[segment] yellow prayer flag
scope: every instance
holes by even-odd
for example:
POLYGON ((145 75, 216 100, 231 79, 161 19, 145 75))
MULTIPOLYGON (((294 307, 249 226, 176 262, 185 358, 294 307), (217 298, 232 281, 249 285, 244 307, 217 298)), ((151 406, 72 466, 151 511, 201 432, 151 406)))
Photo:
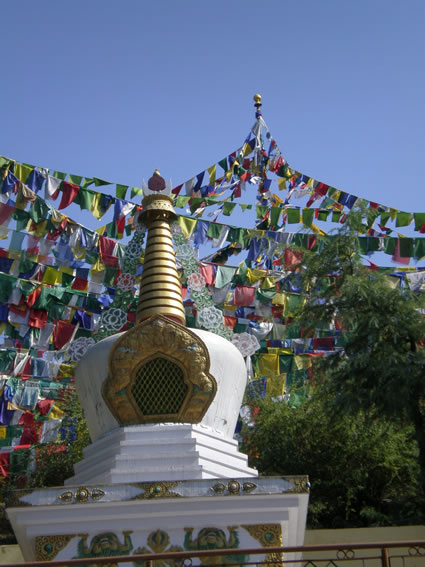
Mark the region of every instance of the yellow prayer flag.
POLYGON ((99 205, 101 194, 99 193, 95 193, 94 196, 90 209, 94 217, 98 219, 99 220, 103 215, 103 211, 100 210, 99 205))
POLYGON ((98 258, 95 264, 94 263, 91 269, 90 268, 90 273, 96 273, 103 272, 105 269, 105 264, 100 260, 102 259, 98 258))
POLYGON ((264 270, 247 268, 247 272, 246 276, 249 283, 254 283, 262 278, 266 276, 267 272, 264 270))
POLYGON ((298 370, 307 369, 311 367, 312 365, 312 358, 308 356, 302 355, 294 355, 294 361, 296 366, 298 370))
POLYGON ((180 216, 178 218, 178 223, 182 230, 185 237, 189 238, 192 233, 197 225, 197 221, 198 220, 180 216))
POLYGON ((259 376, 273 376, 279 374, 279 355, 275 354, 261 354, 259 357, 257 362, 258 364, 259 376))
POLYGON ((286 190, 286 179, 284 178, 279 178, 278 181, 278 185, 280 190, 286 190))
POLYGON ((6 426, 0 426, 0 439, 5 439, 6 437, 6 426))
POLYGON ((14 174, 18 179, 24 183, 26 183, 26 181, 29 175, 33 168, 24 165, 19 163, 15 163, 14 174))
POLYGON ((47 266, 44 273, 42 282, 48 284, 52 285, 61 284, 62 282, 62 274, 56 269, 52 267, 48 266, 47 266))
POLYGON ((51 409, 48 415, 48 419, 50 420, 55 419, 62 419, 63 415, 64 417, 65 412, 58 407, 54 405, 51 409))
POLYGON ((246 142, 243 146, 242 149, 243 158, 247 156, 253 151, 249 143, 246 142))
POLYGON ((284 306, 285 312, 288 308, 288 298, 286 293, 282 292, 277 292, 273 298, 272 299, 272 304, 276 305, 280 305, 284 306))
POLYGON ((273 398, 283 396, 285 391, 285 386, 286 374, 279 374, 281 375, 271 376, 267 379, 266 390, 266 398, 273 398))
POLYGON ((210 185, 214 186, 215 185, 216 177, 216 164, 214 164, 214 165, 208 168, 209 177, 209 181, 210 185))
POLYGON ((48 221, 46 220, 48 219, 44 220, 35 225, 35 230, 33 231, 34 235, 38 237, 42 237, 48 232, 47 225, 48 221))

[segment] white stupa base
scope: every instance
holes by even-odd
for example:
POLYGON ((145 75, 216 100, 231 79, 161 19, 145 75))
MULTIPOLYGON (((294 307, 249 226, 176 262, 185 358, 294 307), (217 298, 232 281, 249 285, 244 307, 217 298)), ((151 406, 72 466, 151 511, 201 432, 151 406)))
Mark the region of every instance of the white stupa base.
POLYGON ((153 425, 140 425, 117 428, 84 449, 84 459, 74 466, 75 475, 65 482, 65 486, 80 484, 134 482, 186 480, 210 479, 217 478, 254 477, 258 474, 256 470, 248 467, 247 456, 239 452, 236 440, 226 438, 222 433, 200 424, 157 424, 153 425))
MULTIPOLYGON (((298 546, 303 544, 308 501, 308 479, 304 477, 272 478, 254 478, 248 479, 230 479, 81 486, 40 489, 32 491, 15 491, 15 499, 7 513, 26 561, 80 558, 182 551, 189 551, 196 558, 196 551, 208 549, 235 549, 233 560, 229 557, 221 562, 234 562, 239 550, 250 548, 261 549, 261 555, 245 556, 236 563, 244 564, 250 560, 258 563, 271 557, 267 555, 267 547, 298 546)), ((284 558, 285 565, 297 557, 288 553, 284 558)), ((199 565, 200 561, 195 558, 192 565, 199 565)))

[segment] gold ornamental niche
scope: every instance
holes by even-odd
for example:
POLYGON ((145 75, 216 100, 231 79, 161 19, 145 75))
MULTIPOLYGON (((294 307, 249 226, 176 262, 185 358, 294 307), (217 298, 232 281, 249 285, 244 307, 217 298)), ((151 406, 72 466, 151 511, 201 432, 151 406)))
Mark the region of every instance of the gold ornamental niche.
POLYGON ((202 340, 190 330, 162 315, 158 315, 141 322, 121 336, 112 349, 109 359, 109 374, 103 385, 102 394, 110 410, 120 425, 128 425, 171 422, 180 423, 199 423, 202 419, 215 396, 217 388, 216 379, 209 373, 210 361, 208 351, 202 340))

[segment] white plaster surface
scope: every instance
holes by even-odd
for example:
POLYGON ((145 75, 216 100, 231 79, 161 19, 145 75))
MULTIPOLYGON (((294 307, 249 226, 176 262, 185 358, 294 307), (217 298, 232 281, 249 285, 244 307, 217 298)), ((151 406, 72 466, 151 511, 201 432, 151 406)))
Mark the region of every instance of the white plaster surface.
MULTIPOLYGON (((231 343, 225 339, 213 333, 197 329, 191 329, 207 346, 210 358, 210 372, 217 381, 217 393, 214 400, 202 420, 202 424, 220 432, 228 439, 232 439, 236 424, 246 384, 246 369, 244 360, 238 349, 231 343)), ((92 440, 95 441, 119 425, 104 401, 101 392, 101 387, 108 374, 108 362, 109 354, 116 341, 121 337, 123 332, 101 340, 89 349, 77 367, 75 377, 75 383, 92 440)))
MULTIPOLYGON (((89 539, 104 532, 113 532, 122 540, 124 531, 130 531, 134 546, 145 545, 149 534, 158 529, 164 530, 171 535, 179 533, 183 537, 185 528, 194 528, 194 537, 201 528, 213 527, 222 529, 227 535, 229 526, 239 527, 241 534, 245 531, 240 526, 252 524, 281 524, 284 546, 297 546, 303 544, 308 498, 308 494, 268 494, 262 495, 227 496, 180 498, 137 500, 122 502, 103 502, 80 504, 8 508, 7 512, 22 551, 26 561, 34 561, 35 536, 68 535, 89 534, 89 539)), ((67 546, 56 559, 68 559, 75 556, 76 540, 71 545, 67 546)), ((239 547, 256 546, 244 539, 239 547)), ((288 553, 285 557, 285 563, 295 558, 288 553)), ((182 539, 178 542, 172 535, 172 543, 182 543, 182 539)))
POLYGON ((205 425, 181 424, 157 424, 122 427, 117 428, 89 446, 84 451, 84 459, 74 466, 75 475, 66 481, 65 485, 104 483, 143 482, 161 480, 190 480, 216 478, 254 477, 258 474, 256 470, 248 467, 247 457, 238 451, 237 442, 226 437, 222 432, 216 431, 205 425))

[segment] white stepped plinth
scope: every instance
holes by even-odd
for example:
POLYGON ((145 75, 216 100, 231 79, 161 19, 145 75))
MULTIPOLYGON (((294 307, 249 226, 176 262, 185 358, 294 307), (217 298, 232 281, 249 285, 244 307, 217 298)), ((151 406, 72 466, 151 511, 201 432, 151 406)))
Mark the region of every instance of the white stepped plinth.
POLYGON ((66 481, 65 485, 104 483, 188 480, 241 477, 257 477, 257 470, 248 467, 246 455, 239 452, 236 441, 228 438, 222 433, 204 425, 182 424, 156 424, 121 427, 110 432, 84 449, 84 459, 74 466, 75 475, 66 481))

